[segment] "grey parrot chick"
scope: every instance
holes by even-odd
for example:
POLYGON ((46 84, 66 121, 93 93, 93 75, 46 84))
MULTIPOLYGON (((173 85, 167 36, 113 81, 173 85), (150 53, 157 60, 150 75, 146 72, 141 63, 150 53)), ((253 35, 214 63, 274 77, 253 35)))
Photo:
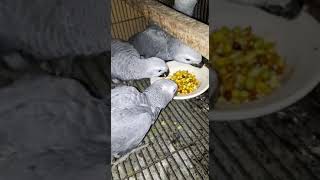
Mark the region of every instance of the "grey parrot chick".
POLYGON ((304 0, 229 0, 229 1, 241 4, 246 5, 254 6, 260 8, 265 11, 275 15, 284 17, 288 19, 292 19, 299 15, 302 9, 304 4, 304 0))
POLYGON ((193 14, 195 5, 197 4, 198 0, 175 0, 174 3, 174 4, 173 8, 187 15, 192 16, 193 14))
POLYGON ((166 32, 156 25, 150 25, 145 31, 137 33, 128 40, 137 50, 141 55, 147 58, 150 57, 157 57, 162 59, 166 61, 173 60, 184 63, 188 64, 192 64, 202 66, 202 58, 201 54, 197 52, 179 40, 170 35, 166 32))
POLYGON ((110 137, 107 132, 111 131, 108 119, 110 119, 110 101, 106 101, 93 97, 82 84, 75 80, 44 75, 39 74, 35 75, 28 74, 16 80, 5 87, 0 88, 0 166, 0 180, 69 180, 74 178, 78 180, 97 179, 107 179, 103 176, 106 166, 106 162, 110 161, 110 137))
POLYGON ((161 110, 167 106, 174 96, 178 87, 173 81, 165 79, 161 79, 152 84, 142 93, 135 88, 130 86, 125 86, 117 87, 111 90, 111 155, 115 157, 121 156, 126 154, 138 146, 141 142, 149 130, 151 126, 156 120, 161 110))
POLYGON ((163 60, 156 57, 145 58, 141 58, 140 54, 138 52, 130 43, 119 40, 114 39, 111 43, 111 75, 113 80, 136 80, 146 78, 157 77, 162 75, 168 72, 168 67, 163 60))

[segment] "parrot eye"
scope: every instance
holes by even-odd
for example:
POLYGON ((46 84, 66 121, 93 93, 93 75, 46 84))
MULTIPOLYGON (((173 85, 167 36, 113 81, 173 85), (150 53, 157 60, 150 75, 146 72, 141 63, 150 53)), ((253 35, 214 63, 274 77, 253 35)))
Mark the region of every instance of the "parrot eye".
POLYGON ((188 57, 186 60, 187 61, 191 61, 188 57))
POLYGON ((158 70, 158 72, 161 72, 161 70, 158 70))

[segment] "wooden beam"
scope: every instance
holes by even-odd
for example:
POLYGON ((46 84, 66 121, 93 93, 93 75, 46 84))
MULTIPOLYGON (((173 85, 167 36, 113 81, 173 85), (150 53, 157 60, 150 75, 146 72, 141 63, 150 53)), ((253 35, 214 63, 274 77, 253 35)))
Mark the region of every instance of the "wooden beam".
POLYGON ((179 39, 200 53, 206 58, 209 59, 209 26, 203 23, 189 17, 181 13, 154 0, 123 0, 143 13, 145 17, 162 28, 170 34, 175 37, 179 39))

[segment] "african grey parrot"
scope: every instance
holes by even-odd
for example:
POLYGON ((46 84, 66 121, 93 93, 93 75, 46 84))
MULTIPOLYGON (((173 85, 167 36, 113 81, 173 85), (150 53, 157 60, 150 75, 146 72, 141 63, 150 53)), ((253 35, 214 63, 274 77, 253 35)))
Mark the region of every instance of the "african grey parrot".
POLYGON ((21 50, 41 59, 50 59, 59 57, 100 53, 110 49, 110 37, 108 27, 109 21, 107 10, 108 9, 107 2, 102 0, 96 1, 88 1, 70 0, 66 1, 60 0, 49 0, 45 1, 39 0, 30 1, 20 0, 2 0, 0 3, 0 27, 1 50, 21 50))
POLYGON ((199 0, 175 0, 174 3, 174 4, 173 8, 189 16, 192 16, 194 11, 194 8, 198 1, 199 0))
POLYGON ((168 73, 168 67, 163 60, 156 57, 142 58, 138 52, 130 43, 117 39, 113 39, 111 42, 111 76, 113 81, 122 80, 136 80, 146 78, 157 77, 168 73))
POLYGON ((96 179, 106 179, 106 166, 110 157, 110 141, 108 135, 110 131, 110 127, 108 119, 110 118, 110 105, 103 100, 98 99, 94 97, 77 81, 44 75, 28 75, 21 79, 15 81, 7 87, 0 88, 0 180, 66 180, 75 179, 79 180, 96 179))
POLYGON ((229 1, 246 5, 249 5, 258 7, 272 14, 284 17, 290 19, 292 19, 296 17, 300 13, 302 9, 304 4, 304 0, 229 0, 229 1))
MULTIPOLYGON (((110 31, 108 27, 110 22, 108 13, 109 6, 105 0, 97 0, 93 1, 85 0, 45 0, 47 1, 39 0, 30 1, 20 0, 1 0, 0 5, 0 53, 17 53, 33 57, 32 59, 38 60, 42 63, 49 62, 44 60, 56 61, 56 59, 66 58, 69 63, 63 62, 67 66, 71 66, 73 57, 81 55, 88 55, 99 54, 104 52, 110 50, 110 31)), ((27 64, 23 60, 27 61, 27 58, 19 59, 23 61, 17 61, 12 63, 9 61, 16 61, 8 58, 4 60, 15 68, 20 69, 27 64)))
POLYGON ((166 32, 156 25, 150 25, 147 29, 142 32, 136 34, 129 38, 129 42, 134 46, 141 55, 147 58, 150 57, 158 57, 166 61, 173 60, 184 63, 191 64, 198 66, 203 66, 202 58, 201 54, 197 52, 179 40, 170 35, 166 32))
POLYGON ((156 120, 161 109, 165 108, 172 99, 177 89, 177 86, 172 80, 162 79, 156 81, 152 84, 144 91, 141 94, 136 88, 129 86, 121 86, 111 90, 111 155, 116 158, 125 155, 139 145, 149 130, 151 126, 156 120))

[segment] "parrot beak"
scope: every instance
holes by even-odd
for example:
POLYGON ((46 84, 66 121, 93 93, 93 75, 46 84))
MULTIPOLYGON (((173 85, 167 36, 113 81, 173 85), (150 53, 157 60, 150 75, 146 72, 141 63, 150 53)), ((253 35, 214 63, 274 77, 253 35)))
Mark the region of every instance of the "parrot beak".
POLYGON ((193 66, 198 68, 202 68, 204 64, 204 62, 202 61, 198 64, 190 64, 193 66))
POLYGON ((167 77, 169 74, 170 73, 169 70, 168 71, 164 73, 160 76, 158 77, 167 77))
POLYGON ((209 62, 206 58, 203 57, 201 62, 198 64, 190 64, 193 66, 198 68, 202 68, 204 64, 205 64, 209 62))

